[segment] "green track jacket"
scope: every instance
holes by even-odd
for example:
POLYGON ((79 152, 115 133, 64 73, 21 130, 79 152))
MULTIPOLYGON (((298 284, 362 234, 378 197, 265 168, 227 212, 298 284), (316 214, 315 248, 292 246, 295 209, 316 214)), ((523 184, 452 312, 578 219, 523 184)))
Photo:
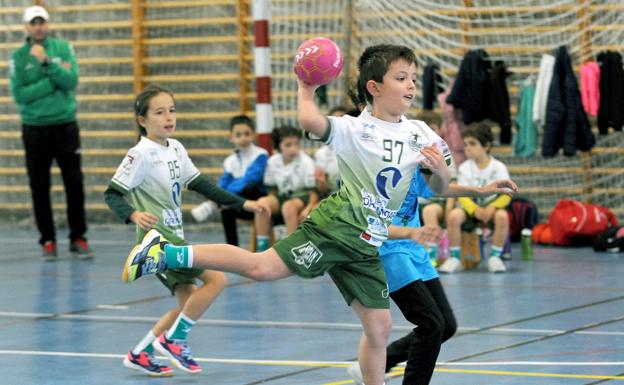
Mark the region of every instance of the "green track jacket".
POLYGON ((78 83, 78 66, 72 47, 66 41, 47 37, 43 44, 50 63, 45 67, 34 57, 29 54, 32 44, 28 38, 26 44, 13 53, 10 68, 10 82, 12 95, 18 106, 23 124, 38 126, 68 123, 76 120, 76 100, 74 91, 78 83), (67 62, 71 64, 71 69, 67 70, 60 63, 67 62))

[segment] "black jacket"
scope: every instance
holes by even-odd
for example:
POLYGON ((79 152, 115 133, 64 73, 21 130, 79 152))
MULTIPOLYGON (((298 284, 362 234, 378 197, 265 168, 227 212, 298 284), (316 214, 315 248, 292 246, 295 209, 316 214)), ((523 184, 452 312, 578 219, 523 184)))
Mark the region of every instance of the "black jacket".
POLYGON ((624 72, 622 60, 622 56, 617 52, 607 51, 599 54, 597 60, 600 66, 600 103, 597 121, 600 134, 608 134, 608 127, 613 127, 616 131, 621 131, 624 124, 624 72))
POLYGON ((571 156, 576 154, 576 150, 589 151, 595 145, 595 139, 590 127, 588 119, 582 105, 577 81, 573 71, 570 57, 564 45, 557 50, 552 80, 549 89, 546 112, 546 118, 542 143, 542 156, 547 157, 556 155, 563 146, 564 155, 571 156))

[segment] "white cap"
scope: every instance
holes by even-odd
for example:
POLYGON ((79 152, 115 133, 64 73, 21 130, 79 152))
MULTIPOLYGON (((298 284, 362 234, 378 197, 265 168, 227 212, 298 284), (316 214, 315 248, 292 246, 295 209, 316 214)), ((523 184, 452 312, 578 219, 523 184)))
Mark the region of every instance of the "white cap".
POLYGON ((26 9, 23 16, 23 19, 25 23, 29 23, 34 19, 38 17, 39 17, 46 21, 50 18, 48 13, 43 7, 39 6, 33 6, 26 9))

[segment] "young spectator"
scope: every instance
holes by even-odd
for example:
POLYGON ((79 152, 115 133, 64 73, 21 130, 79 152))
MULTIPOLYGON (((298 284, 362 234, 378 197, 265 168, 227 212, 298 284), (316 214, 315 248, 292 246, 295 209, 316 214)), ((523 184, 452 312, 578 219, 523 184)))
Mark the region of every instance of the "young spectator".
POLYGON ((78 65, 73 49, 68 42, 49 36, 49 14, 43 7, 33 6, 26 9, 23 15, 23 19, 28 36, 24 45, 12 53, 10 69, 10 87, 21 116, 22 136, 25 152, 26 167, 30 184, 35 220, 40 234, 39 242, 42 247, 42 259, 47 260, 56 260, 57 256, 56 233, 50 196, 51 175, 49 170, 54 159, 62 172, 67 205, 67 218, 69 229, 70 253, 81 259, 93 258, 93 254, 85 236, 87 230, 85 210, 85 200, 81 167, 80 136, 76 116, 77 105, 75 92, 78 82, 78 65))
POLYGON ((256 213, 255 222, 257 238, 256 243, 256 251, 266 251, 270 246, 270 235, 272 221, 276 224, 283 222, 286 226, 287 234, 292 233, 296 228, 303 218, 307 216, 318 200, 318 195, 315 190, 314 167, 314 161, 301 148, 300 144, 302 136, 301 130, 291 126, 283 126, 274 129, 271 134, 274 148, 278 151, 270 157, 264 177, 264 184, 271 189, 269 194, 259 200, 270 208, 270 212, 256 213))
MULTIPOLYGON (((449 247, 450 257, 440 267, 439 272, 452 273, 462 269, 460 244, 462 228, 471 229, 477 226, 486 225, 494 227, 491 250, 488 260, 488 268, 490 272, 505 272, 506 268, 501 258, 505 242, 508 235, 509 225, 508 215, 505 207, 510 203, 511 197, 507 194, 494 194, 488 197, 475 199, 463 197, 458 199, 459 207, 454 207, 448 215, 447 228, 449 239, 449 247)), ((463 134, 464 148, 467 159, 458 169, 458 184, 461 185, 477 187, 484 186, 496 180, 509 179, 509 173, 505 165, 490 155, 493 140, 493 136, 490 128, 486 123, 481 122, 470 124, 463 134)))
MULTIPOLYGON (((149 85, 138 95, 134 104, 135 116, 141 136, 139 143, 130 149, 113 177, 105 194, 106 202, 114 213, 126 223, 135 222, 137 238, 141 239, 149 229, 157 229, 178 245, 185 245, 181 208, 181 195, 184 187, 197 192, 221 204, 240 209, 260 211, 268 209, 256 201, 245 200, 214 185, 203 178, 189 157, 185 148, 179 141, 170 138, 176 130, 176 120, 175 103, 171 92, 155 85, 149 85), (131 197, 132 206, 125 200, 126 194, 131 197)), ((221 272, 199 269, 173 269, 156 276, 178 299, 178 305, 165 314, 161 318, 137 345, 128 352, 123 362, 126 367, 138 370, 152 376, 172 376, 172 369, 159 363, 153 353, 155 347, 179 368, 190 373, 197 373, 202 369, 193 358, 187 340, 189 331, 227 284, 226 276, 221 272), (197 287, 196 278, 203 282, 202 287, 197 287)))
MULTIPOLYGON (((246 199, 256 200, 267 194, 263 183, 263 179, 267 165, 268 153, 265 149, 259 147, 254 144, 256 135, 253 121, 247 115, 236 115, 230 121, 230 141, 235 145, 234 153, 228 156, 223 163, 224 172, 219 181, 219 186, 229 192, 246 199)), ((221 217, 225 235, 226 243, 237 246, 239 245, 236 218, 247 219, 254 219, 253 213, 230 209, 226 207, 221 210, 221 217)), ((215 209, 213 201, 206 201, 191 210, 194 219, 199 222, 206 220, 215 209)))

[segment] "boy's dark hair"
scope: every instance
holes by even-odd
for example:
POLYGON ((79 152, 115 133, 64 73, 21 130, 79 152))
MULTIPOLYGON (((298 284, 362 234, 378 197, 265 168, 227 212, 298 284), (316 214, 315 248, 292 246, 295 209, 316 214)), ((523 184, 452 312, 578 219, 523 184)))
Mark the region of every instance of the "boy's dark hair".
POLYGON ((279 151, 279 145, 285 138, 289 137, 293 137, 302 138, 302 131, 299 129, 289 125, 285 125, 272 129, 271 136, 273 147, 275 150, 279 151))
POLYGON ((423 121, 429 125, 437 125, 439 129, 440 128, 442 123, 442 120, 441 115, 430 110, 423 110, 417 115, 418 119, 423 121))
POLYGON ((480 144, 484 147, 488 144, 492 147, 494 137, 493 136, 490 125, 488 123, 481 121, 483 122, 475 122, 468 125, 466 129, 462 133, 462 138, 470 137, 478 140, 480 144))
POLYGON ((373 103, 373 98, 366 88, 366 83, 371 80, 382 83, 384 76, 393 62, 402 59, 409 63, 416 63, 416 57, 412 50, 404 46, 384 44, 369 47, 363 52, 358 61, 359 76, 357 84, 357 88, 359 96, 358 100, 365 100, 369 103, 373 103))
POLYGON ((134 107, 135 119, 136 120, 140 136, 147 136, 146 129, 138 123, 138 117, 140 116, 145 117, 149 109, 149 104, 152 98, 162 93, 169 94, 173 99, 174 97, 173 93, 169 90, 156 84, 151 84, 146 87, 139 93, 135 99, 134 107))
POLYGON ((242 114, 241 115, 237 115, 231 118, 229 128, 231 132, 233 128, 233 127, 238 124, 244 124, 250 127, 252 131, 256 132, 255 131, 255 126, 253 120, 246 115, 242 114))

